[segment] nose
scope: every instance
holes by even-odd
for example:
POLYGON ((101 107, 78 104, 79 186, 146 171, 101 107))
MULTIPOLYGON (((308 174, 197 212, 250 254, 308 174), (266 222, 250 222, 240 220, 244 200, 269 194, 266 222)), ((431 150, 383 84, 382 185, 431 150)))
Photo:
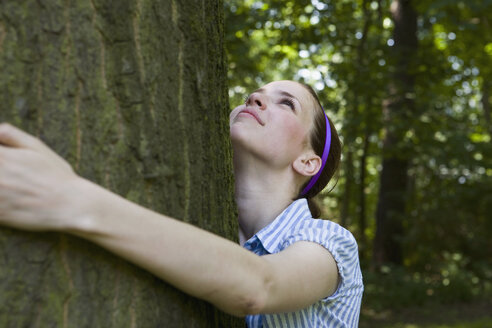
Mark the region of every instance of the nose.
POLYGON ((258 93, 253 93, 249 98, 246 105, 256 107, 261 110, 267 109, 266 108, 266 100, 262 94, 258 93))

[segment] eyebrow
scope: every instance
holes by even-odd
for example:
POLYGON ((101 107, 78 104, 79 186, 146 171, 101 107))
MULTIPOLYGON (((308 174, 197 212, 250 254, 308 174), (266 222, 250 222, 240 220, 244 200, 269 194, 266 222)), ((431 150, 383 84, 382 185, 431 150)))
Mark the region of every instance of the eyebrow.
POLYGON ((297 101, 298 99, 291 94, 285 91, 281 91, 280 93, 281 95, 296 99, 297 101))
MULTIPOLYGON (((295 99, 299 101, 300 100, 291 94, 285 91, 280 91, 279 93, 284 96, 285 96, 295 99)), ((266 89, 260 88, 256 90, 252 93, 264 93, 266 89)))

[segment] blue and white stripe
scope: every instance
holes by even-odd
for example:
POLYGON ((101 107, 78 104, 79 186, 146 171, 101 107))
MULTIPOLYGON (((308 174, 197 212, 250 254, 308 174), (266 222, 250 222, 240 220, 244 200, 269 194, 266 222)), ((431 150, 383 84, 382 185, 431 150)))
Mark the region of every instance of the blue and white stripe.
POLYGON ((304 309, 295 312, 274 314, 249 315, 245 318, 249 328, 265 327, 328 327, 332 328, 345 327, 357 327, 358 323, 363 289, 362 276, 359 263, 357 243, 351 233, 339 225, 327 220, 313 219, 306 199, 300 199, 295 201, 287 208, 270 224, 251 237, 243 246, 258 255, 277 253, 298 241, 309 241, 318 243, 327 249, 332 255, 337 263, 339 273, 341 281, 337 291, 332 295, 323 299, 304 309))

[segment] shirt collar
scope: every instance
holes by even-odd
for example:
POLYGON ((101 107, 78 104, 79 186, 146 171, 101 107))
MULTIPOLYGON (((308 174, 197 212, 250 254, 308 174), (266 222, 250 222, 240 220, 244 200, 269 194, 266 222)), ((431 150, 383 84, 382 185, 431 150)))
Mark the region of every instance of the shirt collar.
POLYGON ((262 245, 270 254, 278 252, 285 235, 295 224, 306 218, 312 218, 307 201, 304 197, 293 202, 268 225, 258 232, 244 244, 248 244, 257 238, 260 241, 262 245))

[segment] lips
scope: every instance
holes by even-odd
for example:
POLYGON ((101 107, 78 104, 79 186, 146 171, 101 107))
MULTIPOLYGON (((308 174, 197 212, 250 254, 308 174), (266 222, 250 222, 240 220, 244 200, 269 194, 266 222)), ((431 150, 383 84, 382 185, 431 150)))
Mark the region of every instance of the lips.
POLYGON ((237 114, 245 114, 253 116, 257 121, 259 124, 263 126, 264 124, 264 123, 255 111, 248 109, 243 109, 237 114))

